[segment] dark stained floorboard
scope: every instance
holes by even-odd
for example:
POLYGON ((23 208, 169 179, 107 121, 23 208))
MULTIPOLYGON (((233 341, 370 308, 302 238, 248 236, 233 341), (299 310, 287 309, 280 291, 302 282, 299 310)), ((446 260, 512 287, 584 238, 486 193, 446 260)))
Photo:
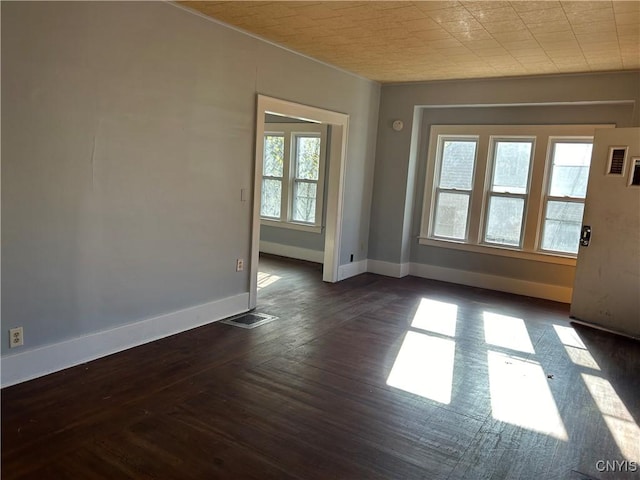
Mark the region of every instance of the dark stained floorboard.
MULTIPOLYGON (((569 324, 568 305, 411 277, 396 279, 366 274, 332 285, 323 283, 319 265, 267 256, 261 258, 259 309, 280 319, 251 330, 215 323, 2 390, 2 479, 65 479, 137 478, 152 479, 460 479, 639 479, 639 471, 599 472, 597 460, 640 461, 640 354, 638 342, 569 324), (409 337, 426 340, 426 345, 449 344, 453 367, 442 357, 427 363, 419 350, 407 378, 421 380, 452 369, 448 401, 438 401, 388 385, 389 376, 409 337), (422 298, 456 306, 456 334, 430 331, 412 324, 422 298), (490 344, 485 334, 485 314, 506 316, 529 339, 531 350, 512 343, 518 335, 506 336, 504 344, 490 344), (573 351, 560 341, 556 327, 575 334, 585 346, 573 351), (561 428, 539 406, 548 400, 556 409, 561 428), (586 381, 596 382, 600 404, 595 401, 586 381), (501 395, 518 400, 500 404, 501 395), (586 363, 571 357, 569 353, 587 358, 586 363)), ((439 319, 437 310, 428 310, 427 317, 439 319)))

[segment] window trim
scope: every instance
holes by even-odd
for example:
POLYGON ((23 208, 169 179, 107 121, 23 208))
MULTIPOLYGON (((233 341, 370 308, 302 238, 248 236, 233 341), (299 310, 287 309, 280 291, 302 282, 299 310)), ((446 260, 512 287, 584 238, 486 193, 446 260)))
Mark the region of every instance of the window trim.
MULTIPOLYGON (((315 233, 321 233, 324 228, 324 208, 325 178, 327 162, 327 126, 323 124, 311 123, 265 123, 263 139, 267 136, 284 136, 284 158, 281 197, 281 213, 279 218, 260 215, 260 225, 280 228, 284 228, 315 233), (297 137, 316 136, 320 138, 320 158, 316 194, 316 202, 315 223, 310 223, 293 220, 293 206, 296 177, 297 145, 297 137)), ((262 175, 262 180, 273 177, 262 175)))
POLYGON ((569 265, 576 265, 576 255, 540 250, 542 223, 544 219, 544 201, 549 173, 549 139, 554 138, 592 138, 596 129, 603 128, 615 128, 613 124, 578 125, 431 125, 428 146, 420 231, 417 242, 422 245, 558 264, 569 265), (483 242, 487 211, 486 205, 487 191, 490 187, 491 178, 489 151, 490 139, 492 137, 535 137, 530 167, 528 192, 529 198, 523 218, 523 231, 521 247, 517 248, 483 242), (467 237, 465 241, 435 237, 431 234, 433 218, 432 210, 435 206, 435 174, 437 170, 437 152, 440 136, 460 138, 477 137, 478 141, 474 171, 474 187, 471 194, 469 213, 467 237))

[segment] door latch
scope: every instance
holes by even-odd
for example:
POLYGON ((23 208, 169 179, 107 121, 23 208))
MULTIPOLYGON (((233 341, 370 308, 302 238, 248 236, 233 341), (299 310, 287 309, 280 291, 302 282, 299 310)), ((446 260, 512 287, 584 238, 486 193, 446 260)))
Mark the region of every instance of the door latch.
POLYGON ((580 239, 580 245, 583 246, 589 246, 591 235, 591 227, 587 225, 583 225, 582 227, 580 239))

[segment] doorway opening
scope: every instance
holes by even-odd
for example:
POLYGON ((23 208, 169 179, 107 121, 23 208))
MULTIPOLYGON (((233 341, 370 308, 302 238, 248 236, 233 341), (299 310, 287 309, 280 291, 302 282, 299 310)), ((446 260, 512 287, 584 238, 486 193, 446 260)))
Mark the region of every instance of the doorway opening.
MULTIPOLYGON (((322 281, 331 282, 338 282, 338 272, 342 224, 344 173, 348 131, 349 115, 299 104, 258 94, 257 105, 256 136, 256 151, 254 175, 252 240, 251 247, 249 308, 253 309, 257 306, 258 272, 261 225, 270 221, 263 214, 275 215, 275 207, 266 212, 262 212, 263 184, 265 177, 265 164, 265 135, 275 128, 271 125, 279 118, 287 120, 283 123, 315 124, 328 132, 326 144, 326 168, 321 172, 323 176, 322 185, 317 181, 316 189, 327 189, 322 193, 325 200, 321 213, 318 209, 316 215, 322 215, 323 222, 319 226, 314 217, 305 218, 306 222, 299 222, 299 226, 305 226, 312 230, 322 231, 324 238, 324 251, 318 253, 323 265, 322 281)), ((313 187, 313 177, 300 179, 300 184, 306 188, 313 187)), ((281 199, 282 208, 293 208, 290 200, 281 199)), ((297 188, 293 179, 291 185, 291 189, 297 188)), ((310 139, 309 134, 299 138, 310 139)), ((276 177, 273 183, 277 184, 276 177)))

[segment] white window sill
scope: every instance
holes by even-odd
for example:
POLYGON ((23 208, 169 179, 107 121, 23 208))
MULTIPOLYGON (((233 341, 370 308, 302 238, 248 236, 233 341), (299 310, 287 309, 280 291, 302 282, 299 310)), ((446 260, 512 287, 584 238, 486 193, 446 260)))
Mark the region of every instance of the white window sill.
POLYGON ((323 227, 319 225, 311 225, 307 224, 272 220, 261 218, 260 223, 263 226, 267 226, 279 228, 285 228, 295 230, 308 232, 313 233, 318 233, 318 234, 322 232, 323 227))
POLYGON ((566 255, 542 252, 523 251, 495 246, 463 243, 452 240, 436 239, 421 236, 417 238, 420 245, 434 246, 438 247, 472 252, 493 255, 529 260, 548 263, 573 266, 576 266, 576 258, 570 255, 566 255))

